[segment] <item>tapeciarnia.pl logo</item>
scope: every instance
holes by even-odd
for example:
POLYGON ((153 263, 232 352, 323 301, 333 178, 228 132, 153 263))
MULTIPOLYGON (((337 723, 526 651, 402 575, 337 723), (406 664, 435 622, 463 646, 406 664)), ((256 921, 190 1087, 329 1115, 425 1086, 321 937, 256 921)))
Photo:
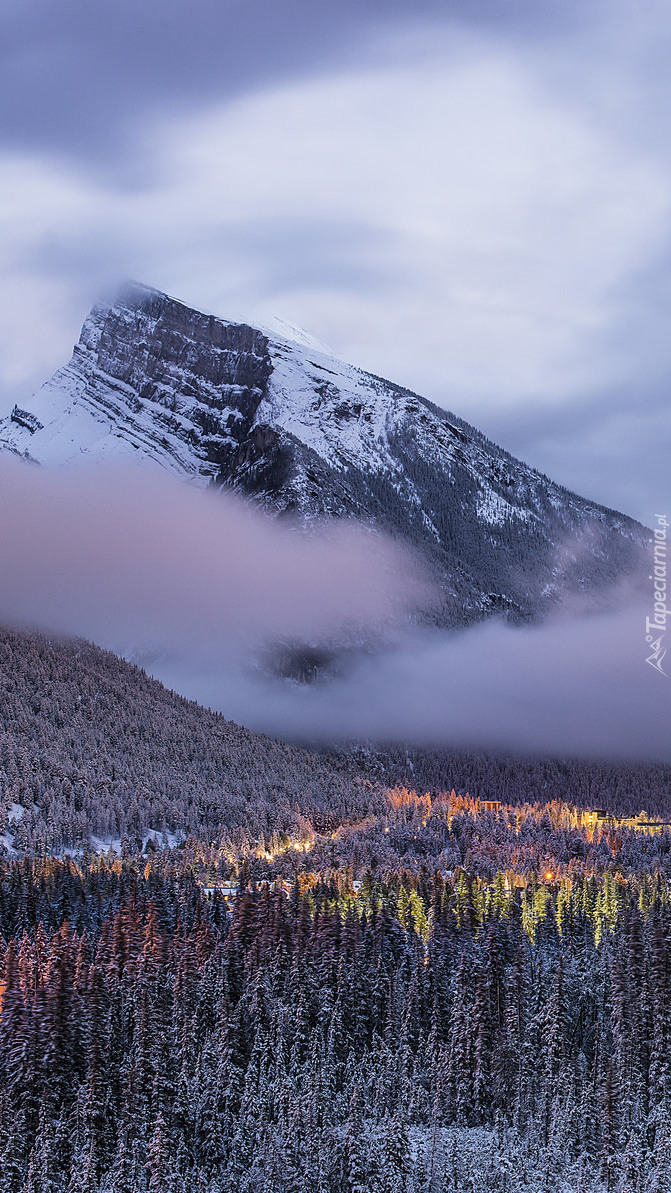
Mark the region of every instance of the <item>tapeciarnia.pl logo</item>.
POLYGON ((649 540, 653 547, 653 573, 648 578, 653 581, 654 611, 652 618, 646 616, 646 642, 651 652, 646 658, 646 662, 662 674, 667 675, 662 666, 666 653, 663 643, 666 631, 666 621, 671 611, 667 607, 667 541, 668 521, 665 515, 655 515, 657 525, 654 531, 654 538, 649 540))

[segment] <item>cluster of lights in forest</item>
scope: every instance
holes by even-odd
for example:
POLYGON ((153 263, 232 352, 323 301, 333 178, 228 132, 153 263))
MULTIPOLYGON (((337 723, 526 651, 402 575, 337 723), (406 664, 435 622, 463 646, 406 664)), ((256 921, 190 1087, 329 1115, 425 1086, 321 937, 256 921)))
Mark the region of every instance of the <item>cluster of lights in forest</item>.
POLYGON ((280 844, 275 848, 259 847, 254 851, 253 856, 257 858, 272 861, 277 857, 289 852, 308 852, 313 848, 314 842, 311 840, 290 838, 285 842, 280 844))

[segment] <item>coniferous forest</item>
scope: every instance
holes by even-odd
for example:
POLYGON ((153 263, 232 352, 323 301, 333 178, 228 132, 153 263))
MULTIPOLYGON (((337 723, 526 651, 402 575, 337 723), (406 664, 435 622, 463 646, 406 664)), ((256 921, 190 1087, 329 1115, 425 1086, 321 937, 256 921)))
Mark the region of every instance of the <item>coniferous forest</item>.
POLYGON ((361 750, 318 755, 251 734, 163 689, 140 671, 87 645, 6 632, 2 642, 2 725, 0 765, 4 814, 1 867, 0 1160, 4 1193, 322 1193, 541 1193, 665 1193, 671 1186, 671 843, 668 769, 361 750))
POLYGON ((3 1186, 9 1193, 31 1190, 222 1190, 334 1191, 578 1189, 667 1190, 671 1179, 671 983, 667 884, 658 871, 640 879, 610 873, 555 882, 534 879, 510 891, 500 872, 488 883, 462 870, 449 877, 400 869, 352 891, 348 874, 298 874, 291 884, 242 890, 231 902, 195 881, 192 862, 164 856, 147 863, 95 861, 84 867, 56 860, 13 861, 2 872, 2 930, 5 937, 0 1122, 3 1186))

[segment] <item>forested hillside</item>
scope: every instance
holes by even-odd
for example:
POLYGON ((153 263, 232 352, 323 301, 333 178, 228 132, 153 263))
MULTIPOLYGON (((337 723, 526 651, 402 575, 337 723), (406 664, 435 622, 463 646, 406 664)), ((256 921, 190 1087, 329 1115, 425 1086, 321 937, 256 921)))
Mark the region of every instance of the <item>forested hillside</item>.
POLYGON ((49 640, 39 635, 0 630, 0 788, 4 819, 0 834, 9 826, 15 847, 39 853, 84 846, 92 834, 100 838, 127 839, 132 850, 149 829, 185 836, 191 833, 206 840, 241 827, 250 836, 300 829, 305 815, 318 828, 365 815, 370 806, 382 808, 381 786, 368 783, 345 761, 322 757, 250 732, 168 691, 138 668, 87 643, 49 640))

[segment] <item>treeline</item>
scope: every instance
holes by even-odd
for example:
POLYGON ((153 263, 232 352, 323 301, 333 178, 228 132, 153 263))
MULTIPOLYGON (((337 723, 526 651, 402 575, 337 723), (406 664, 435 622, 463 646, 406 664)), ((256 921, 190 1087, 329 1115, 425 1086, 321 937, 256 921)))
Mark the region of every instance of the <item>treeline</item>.
POLYGON ((0 1155, 5 1193, 145 1193, 308 1193, 440 1193, 566 1189, 658 1193, 671 1187, 671 907, 667 885, 660 877, 581 879, 567 885, 537 882, 509 892, 501 876, 486 884, 462 870, 450 879, 426 872, 373 881, 355 899, 343 874, 298 876, 291 889, 244 890, 229 909, 218 892, 207 898, 194 880, 192 863, 164 856, 149 863, 98 863, 86 869, 53 861, 11 863, 0 871, 0 925, 5 942, 0 1047, 0 1155))
POLYGON ((328 753, 332 757, 342 757, 370 778, 391 786, 402 784, 424 791, 457 789, 469 792, 475 798, 498 799, 507 804, 544 803, 554 799, 588 808, 602 807, 618 816, 635 813, 643 808, 655 816, 671 819, 671 765, 664 762, 637 762, 587 761, 575 758, 528 757, 444 748, 419 748, 391 743, 383 745, 370 743, 328 753))

